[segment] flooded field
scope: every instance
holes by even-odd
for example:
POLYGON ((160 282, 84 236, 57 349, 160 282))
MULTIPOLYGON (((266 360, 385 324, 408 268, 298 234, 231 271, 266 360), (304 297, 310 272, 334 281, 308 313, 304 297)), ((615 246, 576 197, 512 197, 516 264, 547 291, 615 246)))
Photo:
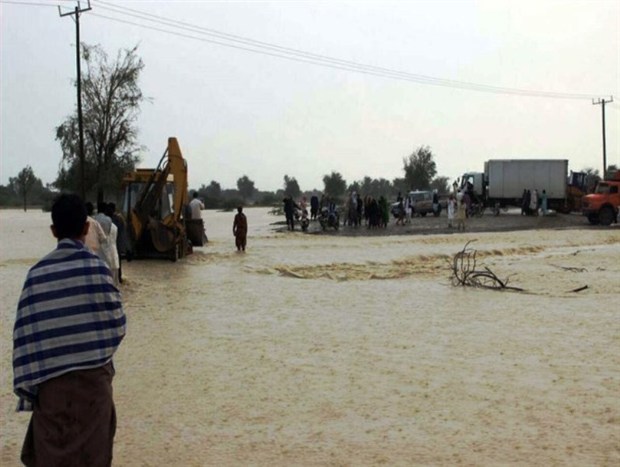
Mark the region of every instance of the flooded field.
MULTIPOLYGON (((122 289, 129 331, 115 359, 117 372, 114 385, 118 417, 114 466, 343 465, 614 465, 620 464, 620 229, 561 228, 496 232, 437 233, 429 235, 383 235, 309 234, 281 231, 281 219, 270 215, 265 208, 246 209, 249 225, 248 252, 237 253, 232 232, 233 213, 203 211, 210 243, 180 262, 146 260, 123 263, 124 282, 122 289), (451 283, 451 259, 469 240, 478 251, 478 262, 526 292, 503 292, 455 287, 451 283)), ((49 214, 38 212, 0 211, 0 270, 2 309, 0 336, 0 465, 16 467, 29 415, 14 413, 11 361, 12 329, 16 304, 27 269, 55 246, 49 230, 49 214)))

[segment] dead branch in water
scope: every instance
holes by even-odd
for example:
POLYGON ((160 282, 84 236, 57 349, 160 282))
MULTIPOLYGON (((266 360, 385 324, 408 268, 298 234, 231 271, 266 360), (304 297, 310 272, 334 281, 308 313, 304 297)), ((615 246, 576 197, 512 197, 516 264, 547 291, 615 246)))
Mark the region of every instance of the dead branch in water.
POLYGON ((503 281, 487 267, 481 269, 476 269, 477 263, 476 256, 478 252, 474 249, 468 247, 471 241, 466 243, 462 251, 459 252, 453 257, 452 268, 453 275, 452 280, 453 285, 467 286, 484 288, 523 291, 523 288, 508 286, 508 278, 503 281))

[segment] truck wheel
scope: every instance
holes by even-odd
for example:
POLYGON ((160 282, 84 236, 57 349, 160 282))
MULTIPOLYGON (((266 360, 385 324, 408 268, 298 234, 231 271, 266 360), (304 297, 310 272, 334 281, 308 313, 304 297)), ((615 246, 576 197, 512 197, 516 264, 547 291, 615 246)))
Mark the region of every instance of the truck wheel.
POLYGON ((591 225, 595 225, 599 224, 599 219, 597 215, 595 214, 589 214, 587 217, 589 222, 591 225))
POLYGON ((611 207, 607 206, 604 206, 599 212, 599 216, 598 216, 600 224, 606 226, 608 226, 613 222, 614 218, 614 213, 611 207))

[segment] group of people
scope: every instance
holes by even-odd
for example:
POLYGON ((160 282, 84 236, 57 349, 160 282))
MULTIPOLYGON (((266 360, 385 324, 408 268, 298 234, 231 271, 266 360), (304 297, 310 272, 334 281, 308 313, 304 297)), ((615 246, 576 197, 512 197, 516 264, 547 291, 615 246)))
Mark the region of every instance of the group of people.
POLYGON ((532 215, 537 216, 540 212, 543 216, 548 214, 548 203, 547 194, 545 189, 539 194, 537 189, 532 190, 528 189, 524 189, 522 194, 521 215, 531 216, 532 215))
MULTIPOLYGON (((381 195, 378 200, 371 196, 362 197, 359 193, 352 191, 347 197, 344 209, 345 209, 343 224, 353 227, 365 225, 369 229, 382 227, 386 227, 389 221, 389 204, 386 198, 381 195)), ((301 198, 299 202, 295 202, 292 196, 287 195, 283 200, 283 207, 288 230, 295 230, 296 212, 300 213, 301 221, 307 214, 307 205, 305 196, 301 198)), ((336 202, 331 198, 324 194, 319 198, 315 193, 310 197, 310 220, 317 220, 323 213, 327 216, 334 212, 339 211, 336 202)))
POLYGON ((97 214, 94 214, 94 205, 90 202, 86 202, 85 205, 87 212, 89 228, 85 238, 85 242, 86 246, 106 263, 112 274, 113 279, 115 286, 122 282, 121 255, 131 259, 131 249, 126 228, 126 223, 122 215, 116 211, 115 203, 99 202, 97 206, 97 214))

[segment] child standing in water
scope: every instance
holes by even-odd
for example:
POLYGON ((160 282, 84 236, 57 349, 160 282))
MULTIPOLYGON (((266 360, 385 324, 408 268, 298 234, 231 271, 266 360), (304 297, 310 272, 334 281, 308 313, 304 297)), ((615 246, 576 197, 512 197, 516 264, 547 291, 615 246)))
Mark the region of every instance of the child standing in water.
POLYGON ((235 240, 236 246, 238 251, 245 251, 247 240, 247 219, 245 215, 242 211, 243 209, 241 205, 237 209, 238 212, 235 216, 233 224, 233 235, 235 236, 235 240))

